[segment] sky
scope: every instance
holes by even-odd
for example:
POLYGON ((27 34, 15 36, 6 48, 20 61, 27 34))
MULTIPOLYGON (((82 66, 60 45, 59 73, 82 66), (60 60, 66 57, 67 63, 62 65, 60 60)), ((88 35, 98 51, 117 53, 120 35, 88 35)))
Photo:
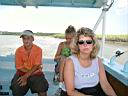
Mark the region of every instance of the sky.
MULTIPOLYGON (((90 27, 92 30, 102 11, 102 9, 96 8, 80 8, 62 7, 40 7, 36 8, 33 6, 28 6, 25 8, 24 8, 21 6, 0 6, 0 31, 18 32, 22 32, 24 30, 28 29, 33 31, 34 32, 54 33, 64 33, 66 28, 70 25, 72 25, 77 29, 79 29, 81 27, 90 27)), ((106 34, 128 34, 128 0, 115 0, 114 4, 113 5, 106 14, 106 34)), ((102 21, 96 31, 96 34, 102 34, 102 21)))

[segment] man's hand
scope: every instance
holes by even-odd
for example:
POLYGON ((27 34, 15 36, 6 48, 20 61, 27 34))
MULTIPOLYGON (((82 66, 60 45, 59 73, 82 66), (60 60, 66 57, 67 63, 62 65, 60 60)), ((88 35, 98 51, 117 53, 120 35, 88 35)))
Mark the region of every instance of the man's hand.
POLYGON ((27 80, 29 76, 29 74, 26 74, 24 75, 18 78, 20 79, 17 80, 19 85, 21 86, 25 86, 27 84, 27 80))
MULTIPOLYGON (((27 84, 27 80, 30 75, 31 75, 37 70, 41 69, 42 71, 42 67, 41 64, 36 66, 35 66, 30 70, 28 71, 27 69, 27 73, 24 75, 18 78, 20 79, 17 80, 19 85, 21 86, 25 86, 27 84)), ((20 71, 25 72, 26 69, 20 69, 20 71)))

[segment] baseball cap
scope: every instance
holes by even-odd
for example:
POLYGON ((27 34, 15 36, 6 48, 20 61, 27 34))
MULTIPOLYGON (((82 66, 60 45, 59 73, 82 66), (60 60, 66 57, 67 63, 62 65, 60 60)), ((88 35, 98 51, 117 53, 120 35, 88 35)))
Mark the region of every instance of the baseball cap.
POLYGON ((20 38, 24 35, 29 36, 33 36, 34 35, 32 31, 30 30, 25 30, 21 33, 20 38))

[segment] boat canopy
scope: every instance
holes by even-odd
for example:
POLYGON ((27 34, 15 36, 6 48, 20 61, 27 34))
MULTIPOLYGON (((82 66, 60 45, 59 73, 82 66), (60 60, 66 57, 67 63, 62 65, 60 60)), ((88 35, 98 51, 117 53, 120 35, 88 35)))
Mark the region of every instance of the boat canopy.
POLYGON ((105 3, 109 0, 0 0, 0 5, 13 5, 26 7, 27 6, 37 6, 35 7, 42 6, 51 6, 66 7, 78 7, 93 8, 101 8, 104 4, 105 3))

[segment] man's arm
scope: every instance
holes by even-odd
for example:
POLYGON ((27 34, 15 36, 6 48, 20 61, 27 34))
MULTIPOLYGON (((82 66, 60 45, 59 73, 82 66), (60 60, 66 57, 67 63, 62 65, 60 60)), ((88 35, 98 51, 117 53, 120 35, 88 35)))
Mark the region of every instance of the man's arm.
MULTIPOLYGON (((30 71, 26 72, 26 74, 18 78, 20 79, 17 80, 19 85, 21 86, 25 86, 27 83, 28 76, 29 78, 34 72, 40 68, 40 65, 35 65, 30 71)), ((23 71, 27 71, 24 69, 20 69, 20 71, 25 72, 23 71)))
POLYGON ((40 65, 36 65, 30 70, 29 70, 25 68, 19 69, 19 71, 24 72, 29 75, 33 75, 31 74, 40 69, 41 69, 41 63, 40 65))

